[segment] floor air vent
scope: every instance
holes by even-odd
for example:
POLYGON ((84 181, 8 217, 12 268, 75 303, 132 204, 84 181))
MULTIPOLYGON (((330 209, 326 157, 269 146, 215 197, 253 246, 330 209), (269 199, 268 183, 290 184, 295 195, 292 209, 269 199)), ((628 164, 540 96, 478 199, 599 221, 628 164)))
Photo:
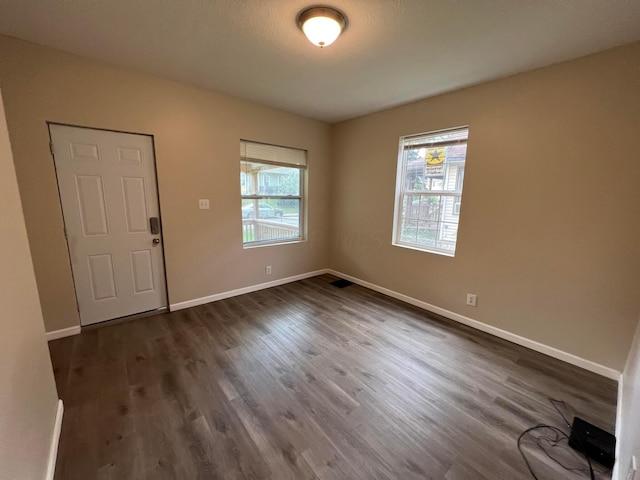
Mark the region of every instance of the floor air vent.
POLYGON ((343 279, 339 279, 330 283, 332 285, 339 288, 344 288, 354 284, 353 283, 353 282, 343 279))

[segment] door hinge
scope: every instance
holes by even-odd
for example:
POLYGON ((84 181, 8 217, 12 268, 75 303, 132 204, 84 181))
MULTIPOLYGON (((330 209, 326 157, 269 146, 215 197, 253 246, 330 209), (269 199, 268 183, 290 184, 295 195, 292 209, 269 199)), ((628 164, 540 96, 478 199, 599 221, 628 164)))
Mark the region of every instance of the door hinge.
POLYGON ((51 140, 49 143, 50 151, 52 156, 55 157, 54 146, 54 144, 51 140))

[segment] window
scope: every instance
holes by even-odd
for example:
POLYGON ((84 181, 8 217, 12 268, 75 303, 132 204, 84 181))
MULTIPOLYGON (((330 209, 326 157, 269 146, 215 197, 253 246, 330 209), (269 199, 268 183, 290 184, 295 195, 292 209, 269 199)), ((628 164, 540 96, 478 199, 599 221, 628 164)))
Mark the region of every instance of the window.
POLYGON ((243 237, 243 243, 245 247, 304 240, 303 216, 304 210, 304 191, 307 151, 241 140, 240 145, 240 164, 241 206, 243 237))
POLYGON ((461 206, 468 133, 467 127, 402 137, 400 138, 393 237, 393 244, 435 253, 452 256, 455 254, 459 218, 461 206))

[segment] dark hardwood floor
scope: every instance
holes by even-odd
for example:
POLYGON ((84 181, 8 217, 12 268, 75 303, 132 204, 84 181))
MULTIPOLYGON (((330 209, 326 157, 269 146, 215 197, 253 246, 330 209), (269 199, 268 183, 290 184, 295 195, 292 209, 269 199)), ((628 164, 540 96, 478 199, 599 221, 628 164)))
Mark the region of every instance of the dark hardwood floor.
MULTIPOLYGON (((339 289, 329 284, 336 278, 326 275, 185 310, 153 316, 88 331, 49 343, 58 387, 65 411, 55 479, 383 479, 531 479, 515 444, 524 429, 542 422, 563 428, 563 424, 547 397, 566 401, 568 417, 576 414, 612 432, 615 425, 616 385, 613 381, 433 315, 357 285, 339 289)), ((539 479, 588 478, 585 472, 570 473, 539 453, 528 441, 524 446, 539 479)), ((569 456, 567 461, 585 467, 584 458, 569 456)), ((597 478, 611 478, 605 470, 597 478)))

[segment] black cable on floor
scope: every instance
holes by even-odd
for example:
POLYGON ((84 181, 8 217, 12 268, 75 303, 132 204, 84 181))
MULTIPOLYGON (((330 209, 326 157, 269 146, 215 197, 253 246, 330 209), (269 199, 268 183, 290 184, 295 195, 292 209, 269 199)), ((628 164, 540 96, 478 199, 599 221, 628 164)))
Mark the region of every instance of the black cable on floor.
POLYGON ((560 409, 557 406, 557 404, 561 404, 566 410, 566 405, 564 401, 555 399, 549 398, 549 400, 552 405, 556 411, 557 411, 564 421, 568 428, 572 429, 572 426, 567 419, 560 409))
MULTIPOLYGON (((529 435, 541 451, 550 459, 567 471, 580 472, 589 472, 591 480, 595 480, 595 474, 589 457, 585 452, 585 457, 589 468, 579 468, 566 466, 562 462, 555 458, 548 452, 543 444, 544 443, 553 448, 557 446, 563 440, 569 440, 569 436, 563 431, 556 427, 544 424, 539 424, 526 430, 520 434, 517 440, 517 447, 533 479, 539 480, 534 471, 521 446, 521 442, 525 436, 529 435), (543 431, 546 429, 551 435, 546 435, 534 436, 532 432, 543 431)), ((566 408, 565 402, 549 398, 550 403, 563 419, 566 425, 571 429, 571 425, 556 404, 561 404, 566 408)))

